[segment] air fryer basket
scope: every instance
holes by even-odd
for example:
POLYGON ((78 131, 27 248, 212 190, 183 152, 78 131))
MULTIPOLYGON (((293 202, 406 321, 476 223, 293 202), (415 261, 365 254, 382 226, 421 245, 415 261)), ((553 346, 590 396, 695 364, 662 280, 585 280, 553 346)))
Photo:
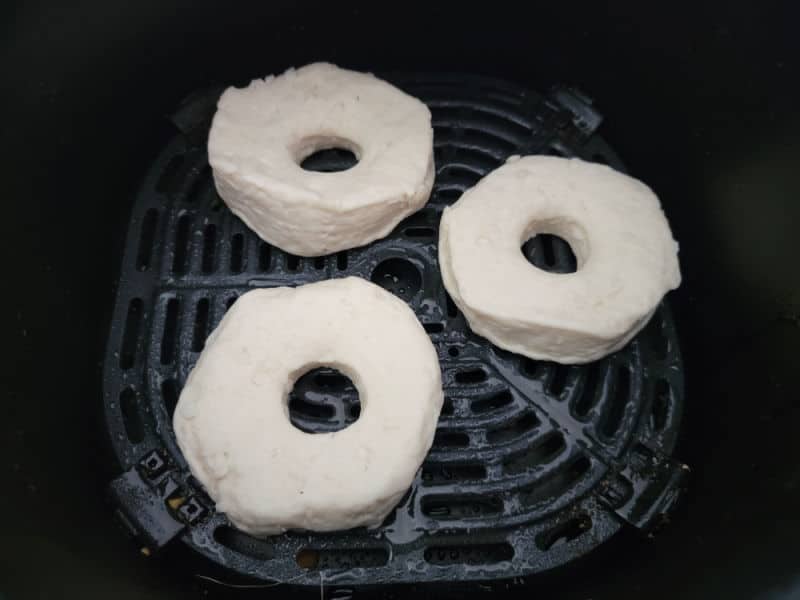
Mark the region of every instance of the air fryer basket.
MULTIPOLYGON (((665 304, 634 342, 608 358, 582 367, 535 362, 499 349, 472 333, 443 287, 437 261, 438 225, 442 209, 511 155, 546 152, 623 166, 595 131, 602 119, 584 94, 557 86, 546 97, 500 81, 459 75, 389 77, 401 87, 427 102, 433 114, 436 179, 428 206, 402 222, 390 236, 368 246, 312 259, 300 259, 263 242, 226 208, 216 193, 206 155, 207 129, 219 91, 192 95, 172 118, 179 129, 146 176, 134 207, 104 370, 104 409, 113 448, 125 472, 111 484, 117 513, 148 554, 177 537, 233 574, 315 587, 322 576, 330 585, 479 580, 520 577, 548 570, 584 555, 625 526, 647 531, 664 519, 675 501, 688 468, 671 460, 683 403, 683 372, 675 330, 665 304), (325 534, 291 532, 262 542, 234 529, 190 475, 172 434, 171 419, 178 394, 208 335, 239 295, 252 288, 302 284, 351 274, 369 279, 409 302, 438 350, 446 397, 434 445, 408 495, 379 529, 325 534)), ((308 431, 329 431, 352 420, 352 392, 330 372, 322 370, 305 378, 289 405, 297 426, 308 431)), ((565 243, 546 249, 541 239, 524 249, 534 263, 547 270, 568 270, 570 257, 565 243)), ((344 166, 343 157, 328 152, 306 167, 324 170, 344 166)))
MULTIPOLYGON (((652 329, 619 357, 629 369, 630 393, 673 374, 653 365, 653 352, 683 365, 668 383, 674 408, 660 437, 651 435, 647 406, 664 394, 638 394, 637 418, 624 414, 615 437, 633 442, 620 452, 592 435, 577 441, 569 396, 576 393, 587 372, 537 365, 531 376, 515 358, 493 351, 469 335, 438 289, 428 237, 448 191, 381 245, 348 254, 345 271, 380 279, 383 271, 420 286, 408 300, 416 310, 428 298, 431 335, 460 394, 441 422, 454 436, 435 449, 416 486, 417 517, 438 530, 405 546, 377 538, 363 561, 407 550, 420 562, 419 581, 465 579, 460 583, 410 583, 391 555, 381 568, 390 581, 367 588, 325 578, 348 568, 329 566, 334 540, 295 536, 287 548, 316 550, 291 566, 292 593, 313 597, 446 597, 549 594, 560 598, 794 598, 800 588, 796 542, 800 533, 800 453, 797 358, 800 354, 797 177, 800 139, 797 10, 792 4, 697 2, 690 7, 619 3, 450 4, 353 6, 346 3, 273 2, 247 7, 195 2, 89 2, 28 2, 0 7, 3 128, 4 270, 3 418, 0 422, 0 514, 4 515, 0 562, 0 595, 10 598, 138 598, 257 597, 287 594, 285 587, 231 588, 217 582, 268 586, 265 560, 246 576, 263 547, 221 530, 213 544, 226 556, 246 557, 236 564, 211 560, 191 547, 219 519, 170 446, 161 394, 174 398, 203 336, 221 317, 228 294, 296 278, 318 278, 340 273, 338 259, 296 261, 274 249, 266 250, 222 210, 214 211, 202 154, 204 130, 195 126, 213 110, 214 91, 317 59, 356 69, 420 74, 398 82, 427 101, 461 99, 482 88, 482 108, 502 108, 478 129, 542 130, 560 152, 592 158, 599 133, 624 160, 626 169, 658 192, 679 244, 683 281, 658 317, 662 343, 652 345, 652 329), (477 432, 505 426, 523 406, 557 434, 542 439, 540 460, 557 447, 586 454, 590 492, 569 496, 592 506, 560 536, 533 536, 530 556, 572 558, 551 570, 524 575, 513 562, 525 553, 506 536, 518 526, 481 527, 501 573, 487 580, 486 554, 463 555, 458 525, 469 519, 487 525, 509 517, 510 495, 475 506, 461 500, 463 490, 488 492, 514 470, 513 439, 486 450, 498 460, 441 465, 489 442, 477 432), (642 481, 668 493, 643 493, 644 504, 670 519, 655 529, 632 526, 597 485, 636 461, 637 440, 653 452, 663 471, 642 481), (165 493, 196 527, 158 509, 147 528, 141 512, 107 499, 110 481, 139 490, 145 503, 165 493), (172 354, 172 362, 161 364, 161 343, 170 314, 175 314, 172 354), (134 437, 139 414, 142 442, 132 443, 120 412, 109 411, 110 402, 125 403, 134 437), (203 273, 206 224, 217 227, 210 262, 214 273, 203 273), (457 89, 435 77, 449 72, 481 74, 457 89), (152 253, 139 256, 142 227, 153 222, 152 253), (186 161, 153 192, 171 157, 180 153, 186 161), (557 135, 531 119, 546 114, 565 123, 557 135), (138 544, 119 526, 114 507, 127 514, 138 544), (135 342, 123 343, 129 315, 140 324, 135 342), (110 326, 122 356, 106 363, 110 326), (182 259, 173 252, 181 231, 192 238, 182 259), (441 536, 448 544, 427 554, 420 548, 441 536), (145 363, 157 374, 143 389, 145 363), (601 523, 621 524, 609 539, 601 523), (686 489, 669 512, 673 489, 686 489), (447 489, 444 504, 426 496, 447 489), (149 558, 139 554, 146 542, 154 547, 149 558), (176 524, 159 534, 157 523, 176 524)), ((309 427, 329 427, 353 402, 336 378, 320 373, 305 380, 295 400, 309 427)), ((449 155, 436 156, 441 170, 436 183, 461 189, 508 152, 549 152, 533 138, 488 158, 463 152, 472 135, 465 129, 449 155)), ((437 136, 440 143, 482 115, 439 106, 437 136)), ((565 258, 557 246, 527 248, 535 263, 547 249, 549 267, 565 258)), ((569 513, 556 510, 539 521, 551 527, 570 522, 569 513)), ((602 145, 598 154, 620 169, 618 156, 602 145)), ((354 531, 342 544, 366 540, 354 531)), ((479 147, 495 144, 481 133, 479 147)), ((589 431, 603 425, 591 417, 589 431)))

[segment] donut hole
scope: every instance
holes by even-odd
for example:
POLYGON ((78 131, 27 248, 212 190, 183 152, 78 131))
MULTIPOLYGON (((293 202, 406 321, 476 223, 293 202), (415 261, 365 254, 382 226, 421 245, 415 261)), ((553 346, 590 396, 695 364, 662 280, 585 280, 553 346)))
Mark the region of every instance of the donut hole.
POLYGON ((422 288, 422 276, 420 271, 410 260, 395 257, 387 259, 379 263, 372 272, 371 281, 404 300, 409 300, 422 288))
POLYGON ((567 274, 576 272, 578 265, 576 256, 570 244, 563 238, 554 234, 542 233, 529 238, 521 247, 522 253, 530 264, 542 270, 553 273, 567 274))
POLYGON ((297 378, 289 394, 288 403, 289 419, 293 426, 307 433, 329 433, 342 430, 354 423, 360 416, 362 408, 358 391, 352 380, 338 369, 326 366, 310 369, 297 378))
POLYGON ((326 173, 332 173, 346 171, 358 164, 360 155, 360 149, 358 145, 346 139, 337 137, 314 137, 304 139, 294 151, 296 159, 301 168, 307 171, 326 173))

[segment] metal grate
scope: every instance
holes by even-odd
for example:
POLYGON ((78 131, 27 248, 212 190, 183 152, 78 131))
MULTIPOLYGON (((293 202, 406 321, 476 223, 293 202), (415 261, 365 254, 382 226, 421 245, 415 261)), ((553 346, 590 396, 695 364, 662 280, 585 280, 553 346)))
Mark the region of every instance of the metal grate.
MULTIPOLYGON (((440 282, 436 248, 441 210, 513 153, 554 153, 603 161, 623 171, 619 157, 593 132, 601 119, 584 96, 563 87, 543 96, 503 82, 473 77, 428 76, 395 78, 398 85, 426 102, 431 108, 435 133, 436 182, 429 205, 400 224, 390 236, 366 247, 313 259, 292 256, 263 242, 227 210, 215 192, 205 150, 211 91, 184 104, 172 119, 180 130, 152 165, 139 191, 130 227, 104 370, 105 416, 113 448, 125 473, 110 486, 120 517, 141 542, 154 550, 176 536, 208 558, 240 575, 317 586, 321 570, 327 582, 347 584, 491 579, 527 575, 555 567, 587 553, 625 525, 647 529, 674 504, 685 467, 670 460, 680 418, 683 392, 682 363, 668 307, 661 305, 649 326, 625 349, 594 364, 579 367, 537 362, 498 349, 472 333, 440 282), (179 392, 207 337, 239 295, 254 287, 296 285, 348 274, 371 279, 404 299, 415 310, 439 352, 446 398, 433 446, 409 493, 379 529, 320 534, 296 531, 264 540, 253 539, 230 526, 188 472, 171 430, 171 418, 179 392)), ((309 432, 341 427, 357 417, 354 389, 332 373, 323 371, 304 378, 292 399, 294 423, 309 432)), ((540 240, 523 248, 531 261, 545 268, 570 270, 570 249, 556 240, 540 240)), ((348 166, 352 158, 331 151, 313 158, 310 168, 329 170, 348 166)))

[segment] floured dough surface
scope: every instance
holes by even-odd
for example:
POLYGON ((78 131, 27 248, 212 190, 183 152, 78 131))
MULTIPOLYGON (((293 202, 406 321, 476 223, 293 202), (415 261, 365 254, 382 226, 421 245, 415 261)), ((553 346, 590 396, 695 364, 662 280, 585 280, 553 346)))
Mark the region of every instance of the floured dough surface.
POLYGON ((293 529, 325 531, 379 525, 406 492, 431 445, 443 399, 441 377, 436 351, 409 306, 377 285, 352 277, 287 288, 258 289, 241 295, 212 334, 180 395, 173 422, 177 441, 192 471, 218 506, 237 527, 253 535, 265 536, 293 529), (349 376, 358 390, 362 409, 357 421, 338 432, 313 434, 301 431, 290 424, 287 400, 296 379, 319 366, 330 366, 349 376))
POLYGON ((208 153, 217 190, 229 208, 263 239, 286 251, 301 256, 317 256, 359 246, 385 236, 404 218, 427 203, 434 179, 433 140, 430 110, 420 101, 372 75, 341 69, 328 63, 317 63, 251 82, 245 89, 228 88, 219 100, 209 136, 208 153), (348 170, 330 173, 307 171, 300 167, 303 160, 318 150, 335 147, 352 150, 359 162, 348 170))
POLYGON ((665 293, 681 284, 676 245, 656 195, 645 184, 605 166, 574 159, 531 156, 522 158, 515 157, 480 181, 444 212, 440 225, 439 252, 440 267, 446 288, 474 331, 502 348, 533 358, 569 363, 583 363, 595 360, 622 347, 645 325, 665 293), (577 272, 568 274, 549 273, 530 264, 520 251, 523 243, 541 232, 556 235, 568 241, 578 261, 577 272))

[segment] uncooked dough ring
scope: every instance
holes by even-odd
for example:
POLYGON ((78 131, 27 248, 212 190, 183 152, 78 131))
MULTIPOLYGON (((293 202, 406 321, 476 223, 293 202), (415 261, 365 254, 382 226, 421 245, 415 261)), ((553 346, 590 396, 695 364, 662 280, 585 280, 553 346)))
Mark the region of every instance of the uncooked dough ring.
POLYGON ((290 288, 259 289, 241 295, 209 339, 181 394, 174 416, 174 430, 180 447, 195 477, 202 483, 217 506, 239 528, 254 535, 272 535, 288 529, 332 530, 379 525, 408 489, 433 440, 443 397, 440 370, 435 349, 412 311, 403 301, 376 285, 353 276, 290 288), (287 399, 293 384, 303 373, 320 366, 334 367, 351 378, 358 391, 362 408, 359 419, 345 429, 333 433, 307 434, 290 423, 287 399))
POLYGON ((641 182, 602 165, 554 157, 532 156, 523 158, 515 157, 479 182, 442 214, 438 252, 444 284, 474 331, 500 347, 536 359, 544 359, 567 363, 582 363, 594 360, 623 347, 647 322, 664 294, 681 283, 676 244, 657 197, 641 182), (560 236, 569 243, 577 259, 577 272, 569 274, 548 273, 529 264, 520 250, 525 241, 542 232, 560 236))
POLYGON ((421 208, 429 198, 434 176, 431 115, 425 104, 372 75, 345 70, 326 63, 315 63, 279 76, 253 81, 244 89, 228 88, 220 98, 209 136, 208 153, 217 189, 229 208, 264 240, 298 256, 318 256, 362 245, 386 236, 403 218, 421 208), (306 171, 298 165, 317 150, 342 146, 355 154, 359 163, 344 172, 328 173, 306 171))

